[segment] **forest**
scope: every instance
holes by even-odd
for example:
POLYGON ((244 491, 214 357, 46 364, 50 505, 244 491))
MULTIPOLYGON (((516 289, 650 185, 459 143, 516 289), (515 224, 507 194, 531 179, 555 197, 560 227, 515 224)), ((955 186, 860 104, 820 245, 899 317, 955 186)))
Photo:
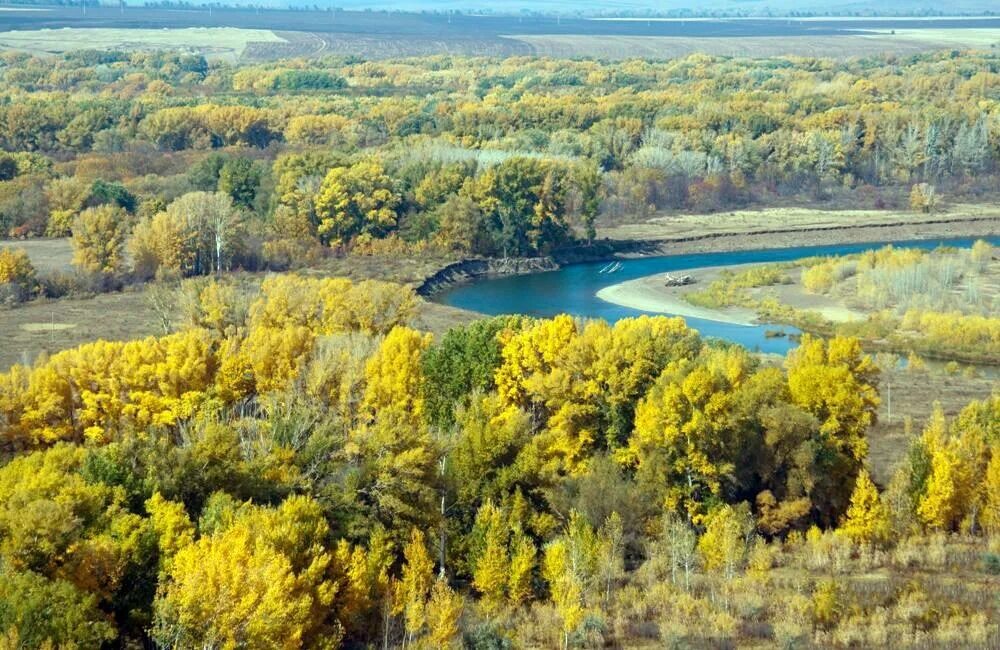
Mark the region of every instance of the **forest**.
MULTIPOLYGON (((83 51, 52 58, 0 53, 0 234, 12 238, 70 238, 73 271, 43 271, 18 245, 0 247, 0 300, 6 309, 76 295, 141 290, 166 313, 160 336, 96 341, 47 353, 0 372, 0 648, 333 648, 870 647, 996 647, 1000 642, 1000 394, 977 399, 951 414, 938 406, 926 421, 907 420, 905 447, 883 480, 871 467, 869 434, 878 421, 885 369, 850 332, 810 336, 781 360, 702 336, 679 318, 639 316, 612 323, 569 316, 481 318, 432 335, 416 325, 420 299, 410 285, 330 276, 320 262, 377 256, 417 259, 427 256, 523 258, 591 248, 601 226, 658 215, 801 203, 932 213, 944 202, 995 200, 1000 154, 1000 56, 947 52, 900 58, 744 60, 698 55, 664 62, 432 57, 376 62, 348 58, 233 65, 191 55, 83 51)), ((888 249, 859 260, 816 259, 802 277, 816 294, 852 290, 904 320, 924 317, 892 288, 937 257, 888 249)), ((970 270, 993 259, 982 246, 952 255, 970 270)), ((977 301, 985 321, 994 303, 977 301)))
POLYGON ((594 240, 597 225, 636 221, 669 211, 711 212, 728 208, 796 203, 932 212, 947 200, 984 201, 995 195, 1000 123, 996 117, 1000 59, 991 54, 936 53, 900 59, 730 59, 697 55, 661 63, 429 57, 388 62, 291 60, 259 65, 210 64, 194 55, 79 51, 54 60, 6 51, 0 69, 0 232, 13 237, 72 235, 78 248, 77 273, 58 277, 4 276, 9 300, 99 290, 167 274, 187 276, 234 268, 284 270, 337 251, 506 256, 541 255, 594 240))
POLYGON ((805 339, 783 364, 764 363, 740 347, 704 341, 679 318, 640 317, 617 322, 499 317, 452 329, 438 340, 406 326, 415 301, 411 290, 388 284, 285 275, 270 277, 251 301, 227 281, 196 281, 182 329, 163 337, 120 343, 97 341, 0 374, 0 439, 9 462, 0 469, 0 620, 6 647, 98 647, 152 642, 161 647, 563 647, 728 645, 750 640, 781 645, 951 644, 960 639, 987 646, 997 639, 996 573, 1000 570, 1000 398, 973 402, 951 421, 936 411, 881 493, 868 475, 866 435, 879 402, 879 368, 852 338, 805 339))

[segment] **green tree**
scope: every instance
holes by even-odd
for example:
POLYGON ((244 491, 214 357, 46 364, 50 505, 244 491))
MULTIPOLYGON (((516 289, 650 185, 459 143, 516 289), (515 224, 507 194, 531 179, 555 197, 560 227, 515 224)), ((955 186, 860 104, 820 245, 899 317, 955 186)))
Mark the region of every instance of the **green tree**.
POLYGON ((134 213, 137 206, 137 200, 135 196, 124 187, 121 183, 115 182, 109 182, 99 179, 92 184, 88 201, 88 205, 92 207, 108 204, 112 204, 117 206, 130 213, 134 213))
POLYGON ((563 171, 554 164, 527 157, 513 157, 488 170, 480 176, 473 191, 481 209, 490 222, 496 249, 506 257, 530 254, 556 246, 563 242, 568 232, 564 217, 563 171))
POLYGON ((588 243, 592 243, 596 235, 595 222, 600 210, 603 188, 603 179, 599 166, 591 163, 582 163, 574 168, 573 181, 581 199, 580 214, 588 243))
POLYGON ((262 173, 258 164, 247 158, 240 157, 226 161, 219 170, 218 183, 218 191, 229 195, 237 206, 251 208, 256 197, 260 184, 262 173))
POLYGON ((446 427, 453 423, 456 407, 468 404, 471 395, 477 391, 488 393, 495 387, 494 374, 502 361, 499 334, 509 329, 517 329, 522 321, 520 317, 498 316, 449 329, 437 344, 428 349, 421 359, 424 381, 423 392, 430 422, 441 427, 446 427))
MULTIPOLYGON (((97 607, 97 596, 81 591, 65 580, 51 580, 31 571, 16 571, 0 561, 0 635, 15 635, 18 648, 44 648, 48 642, 57 647, 72 647, 84 650, 96 650, 116 638, 115 629, 97 607)), ((4 642, 0 636, 0 646, 4 642)))
POLYGON ((228 159, 222 154, 213 152, 198 160, 188 171, 186 176, 189 184, 195 191, 216 192, 219 188, 219 180, 221 169, 228 159))

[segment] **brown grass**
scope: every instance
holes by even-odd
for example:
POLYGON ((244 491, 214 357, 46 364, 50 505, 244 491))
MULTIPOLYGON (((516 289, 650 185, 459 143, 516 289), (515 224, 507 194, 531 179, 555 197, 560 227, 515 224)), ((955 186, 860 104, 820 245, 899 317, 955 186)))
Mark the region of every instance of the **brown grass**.
POLYGON ((132 291, 123 293, 101 294, 92 298, 51 300, 29 302, 15 308, 0 309, 0 340, 0 371, 16 363, 31 363, 42 353, 51 353, 99 339, 114 340, 134 339, 160 333, 155 315, 150 309, 143 291, 132 291))
POLYGON ((969 205, 961 204, 930 214, 892 210, 823 210, 807 208, 778 208, 726 211, 707 214, 679 214, 655 217, 643 222, 608 226, 598 230, 598 237, 623 240, 657 240, 706 237, 725 235, 744 235, 755 232, 798 231, 806 232, 821 229, 890 227, 897 224, 934 231, 940 230, 949 231, 959 228, 967 222, 977 227, 1000 229, 1000 209, 987 205, 969 205), (941 224, 958 220, 962 223, 941 224))
POLYGON ((972 238, 1000 235, 1000 210, 991 214, 987 207, 968 212, 955 210, 928 216, 886 211, 803 211, 806 218, 799 220, 786 219, 780 210, 746 211, 698 215, 679 215, 659 218, 639 224, 627 224, 599 229, 599 236, 613 240, 637 242, 637 248, 626 255, 655 255, 703 252, 720 252, 834 244, 864 243, 921 239, 972 238), (824 218, 829 219, 813 221, 812 217, 824 218))
MULTIPOLYGON (((875 480, 884 485, 890 478, 893 468, 907 453, 910 440, 907 436, 905 418, 912 420, 912 435, 918 435, 932 412, 935 402, 940 403, 948 418, 955 416, 964 406, 973 401, 988 398, 997 387, 996 375, 971 378, 960 375, 950 376, 937 368, 927 371, 917 373, 901 369, 883 373, 880 388, 882 399, 878 414, 878 422, 869 433, 870 450, 869 458, 875 480), (889 419, 889 388, 891 384, 891 396, 892 418, 889 419)), ((996 369, 984 369, 994 373, 996 369)))
MULTIPOLYGON (((11 308, 0 308, 0 372, 17 363, 31 363, 43 352, 49 354, 99 339, 114 340, 128 340, 164 334, 159 318, 151 308, 144 285, 119 293, 102 294, 91 297, 33 301, 11 308)), ((415 286, 450 260, 429 257, 416 259, 356 256, 328 259, 315 268, 303 270, 303 274, 344 277, 354 280, 377 279, 415 286)), ((451 326, 473 320, 479 315, 421 299, 412 326, 440 335, 451 326)), ((27 240, 4 243, 25 248, 38 268, 50 270, 68 270, 69 240, 27 240)), ((251 274, 251 281, 258 281, 265 274, 251 274)))
POLYGON ((72 244, 69 238, 50 239, 4 240, 0 241, 0 248, 21 249, 26 251, 32 263, 40 273, 63 272, 72 272, 72 244))
POLYGON ((661 59, 685 56, 694 53, 741 57, 807 56, 840 58, 875 55, 885 53, 904 55, 945 48, 974 49, 988 49, 1000 40, 1000 30, 989 29, 977 30, 912 29, 872 35, 786 36, 756 37, 702 37, 587 35, 511 35, 511 39, 528 45, 534 54, 561 58, 592 57, 615 60, 637 58, 661 59))

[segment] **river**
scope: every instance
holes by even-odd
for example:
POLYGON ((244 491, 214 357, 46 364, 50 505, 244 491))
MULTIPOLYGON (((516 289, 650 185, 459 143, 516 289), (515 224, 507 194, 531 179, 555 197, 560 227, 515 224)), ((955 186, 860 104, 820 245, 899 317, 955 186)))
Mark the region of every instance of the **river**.
MULTIPOLYGON (((624 260, 620 270, 611 274, 598 273, 608 264, 604 262, 572 264, 555 271, 525 275, 484 279, 454 286, 436 295, 435 300, 448 305, 489 315, 519 313, 539 317, 549 317, 562 313, 592 318, 601 318, 613 322, 645 312, 608 303, 596 297, 596 292, 607 286, 658 273, 724 265, 790 261, 820 255, 844 255, 877 248, 890 244, 900 247, 932 249, 942 245, 969 247, 977 238, 963 238, 828 245, 713 253, 670 255, 624 260)), ((768 353, 784 354, 797 344, 790 337, 766 337, 766 331, 782 330, 789 333, 798 333, 794 327, 768 325, 740 325, 687 317, 688 324, 705 336, 736 342, 752 350, 768 353)), ((1000 245, 1000 237, 986 237, 993 245, 1000 245)))

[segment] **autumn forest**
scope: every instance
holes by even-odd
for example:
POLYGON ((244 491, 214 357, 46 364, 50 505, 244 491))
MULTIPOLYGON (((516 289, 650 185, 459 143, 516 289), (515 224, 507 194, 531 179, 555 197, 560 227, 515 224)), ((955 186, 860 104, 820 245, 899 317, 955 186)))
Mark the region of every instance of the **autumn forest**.
MULTIPOLYGON (((1000 343, 990 243, 923 253, 892 249, 801 263, 805 292, 832 300, 853 291, 883 313, 835 327, 783 312, 776 320, 802 328, 787 356, 765 355, 701 333, 681 317, 636 314, 613 322, 576 316, 456 315, 431 301, 402 267, 419 262, 433 268, 458 260, 600 258, 624 245, 603 235, 608 228, 662 218, 803 205, 933 216, 949 204, 995 204, 1000 176, 1000 54, 947 51, 903 57, 743 59, 698 55, 658 62, 432 56, 383 62, 341 58, 227 64, 192 54, 80 50, 49 58, 5 50, 0 59, 0 314, 50 305, 53 330, 65 301, 138 296, 158 328, 32 352, 0 373, 0 649, 179 648, 328 648, 997 647, 1000 636, 1000 393, 992 389, 907 420, 886 469, 872 468, 870 437, 909 352, 909 382, 931 381, 919 353, 962 364, 969 376, 994 377, 1000 343), (915 273, 938 274, 945 264, 966 274, 938 287, 941 299, 890 290, 915 273), (57 268, 31 251, 38 240, 65 244, 72 257, 57 268)), ((750 300, 735 290, 780 284, 784 267, 772 277, 727 274, 692 298, 710 307, 750 300)))

